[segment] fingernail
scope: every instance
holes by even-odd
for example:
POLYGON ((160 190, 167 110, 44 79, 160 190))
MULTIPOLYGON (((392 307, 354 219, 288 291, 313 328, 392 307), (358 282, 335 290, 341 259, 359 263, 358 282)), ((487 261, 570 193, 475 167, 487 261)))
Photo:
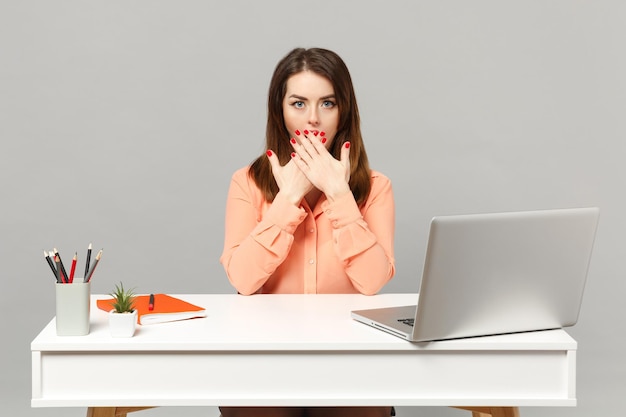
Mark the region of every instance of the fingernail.
POLYGON ((320 131, 320 136, 325 136, 326 133, 323 131, 321 133, 320 131))
POLYGON ((300 135, 301 134, 299 130, 296 130, 295 133, 296 135, 300 135))
POLYGON ((304 130, 304 134, 307 135, 309 134, 309 131, 308 130, 304 130))
POLYGON ((271 150, 267 150, 266 153, 268 157, 271 157, 272 156, 272 152, 271 150))
POLYGON ((315 131, 313 132, 314 136, 317 136, 319 134, 317 133, 319 132, 315 131))
POLYGON ((295 158, 296 154, 295 152, 292 152, 291 155, 292 158, 295 158))
POLYGON ((296 144, 297 143, 295 139, 296 138, 291 138, 290 141, 292 144, 296 144))
POLYGON ((326 143, 327 139, 324 137, 321 138, 321 143, 324 144, 326 143))
POLYGON ((347 142, 344 144, 345 148, 350 148, 350 142, 347 142))

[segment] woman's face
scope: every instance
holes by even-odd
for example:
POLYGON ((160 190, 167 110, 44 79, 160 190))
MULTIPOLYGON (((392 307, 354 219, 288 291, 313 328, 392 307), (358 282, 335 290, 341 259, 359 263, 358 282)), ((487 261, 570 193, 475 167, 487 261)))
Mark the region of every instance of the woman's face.
MULTIPOLYGON (((339 120, 339 113, 333 87, 330 81, 326 78, 310 71, 302 71, 291 76, 287 81, 286 93, 283 102, 284 123, 290 134, 297 139, 296 130, 302 133, 307 130, 319 138, 321 132, 325 132, 326 141, 325 145, 328 150, 337 132, 339 120)), ((313 138, 310 134, 306 136, 313 138)))

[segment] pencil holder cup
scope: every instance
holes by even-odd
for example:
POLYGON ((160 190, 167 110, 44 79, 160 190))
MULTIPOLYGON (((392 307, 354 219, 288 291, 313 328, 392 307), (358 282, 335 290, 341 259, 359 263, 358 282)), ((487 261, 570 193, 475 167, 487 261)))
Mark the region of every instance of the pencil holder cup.
POLYGON ((58 336, 79 336, 88 334, 90 325, 90 282, 85 283, 81 280, 78 282, 64 284, 62 283, 56 283, 56 332, 58 336))

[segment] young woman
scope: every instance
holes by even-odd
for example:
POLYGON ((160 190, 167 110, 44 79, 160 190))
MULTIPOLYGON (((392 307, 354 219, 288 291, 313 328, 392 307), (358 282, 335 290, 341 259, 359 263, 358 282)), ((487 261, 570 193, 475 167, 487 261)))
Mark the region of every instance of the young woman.
MULTIPOLYGON (((317 48, 307 49, 298 48, 293 50, 278 63, 271 81, 268 100, 268 119, 266 131, 266 151, 249 166, 234 172, 227 199, 224 250, 220 259, 231 283, 239 293, 246 295, 258 293, 349 293, 376 294, 394 275, 393 243, 394 235, 394 203, 391 184, 387 177, 370 169, 361 134, 359 112, 349 71, 340 57, 332 51, 317 48)), ((240 408, 222 407, 222 416, 390 416, 391 407, 289 408, 240 408)))

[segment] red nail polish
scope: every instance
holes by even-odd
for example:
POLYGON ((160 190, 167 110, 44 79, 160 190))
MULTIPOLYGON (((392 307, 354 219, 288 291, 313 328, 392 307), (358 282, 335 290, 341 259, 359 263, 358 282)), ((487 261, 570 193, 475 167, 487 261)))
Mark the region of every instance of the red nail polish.
POLYGON ((292 144, 296 144, 297 143, 295 139, 296 138, 291 138, 290 141, 292 144))
POLYGON ((324 144, 326 143, 327 139, 324 137, 321 138, 321 143, 324 144))
POLYGON ((296 135, 300 135, 301 134, 299 130, 296 130, 295 133, 296 135))
POLYGON ((325 136, 326 133, 323 131, 321 133, 320 131, 320 136, 325 136))
POLYGON ((272 152, 271 150, 267 150, 266 153, 268 157, 271 157, 272 156, 272 152))
POLYGON ((314 136, 317 136, 319 134, 317 133, 319 132, 315 131, 313 132, 314 136))
POLYGON ((309 134, 309 131, 308 130, 304 130, 304 134, 307 135, 309 134))
POLYGON ((292 158, 295 158, 296 157, 296 153, 294 152, 292 152, 291 155, 292 158))
POLYGON ((346 142, 344 145, 346 149, 350 148, 350 142, 346 142))

